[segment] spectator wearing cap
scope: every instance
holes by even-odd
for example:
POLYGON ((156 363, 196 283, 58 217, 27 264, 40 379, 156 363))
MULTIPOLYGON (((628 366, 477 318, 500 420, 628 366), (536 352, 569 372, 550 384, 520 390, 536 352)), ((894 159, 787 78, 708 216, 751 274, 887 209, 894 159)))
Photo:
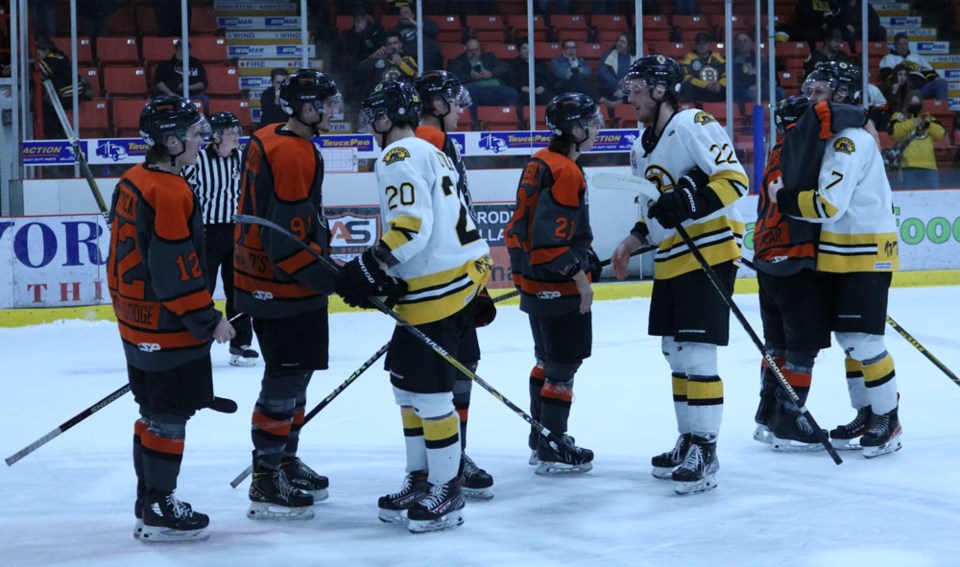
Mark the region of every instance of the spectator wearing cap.
POLYGON ((470 94, 472 99, 476 104, 469 108, 475 120, 477 105, 510 106, 516 105, 518 100, 518 91, 505 83, 506 76, 509 70, 508 64, 501 61, 492 53, 483 53, 480 43, 475 39, 470 39, 465 43, 465 52, 449 63, 448 70, 458 77, 470 94))
POLYGON ((552 59, 551 64, 551 71, 553 75, 555 89, 557 93, 578 92, 586 95, 595 101, 599 101, 601 97, 599 93, 592 83, 591 78, 592 69, 584 59, 578 56, 578 48, 576 40, 569 39, 562 41, 562 51, 561 55, 552 59))
POLYGON ((905 66, 909 73, 908 79, 912 87, 919 90, 924 98, 947 100, 947 83, 923 56, 910 52, 908 33, 900 32, 895 35, 893 48, 890 53, 882 58, 879 64, 881 81, 888 81, 894 70, 900 64, 905 66))
POLYGON ((700 32, 695 37, 695 45, 694 50, 688 53, 680 62, 686 72, 681 93, 685 100, 693 102, 720 102, 725 100, 726 78, 725 70, 726 64, 725 59, 711 50, 711 38, 708 33, 700 32))
POLYGON ((823 38, 824 45, 820 48, 808 55, 804 62, 804 71, 808 76, 815 68, 818 63, 832 61, 851 63, 850 59, 847 54, 843 49, 844 40, 843 33, 839 28, 831 28, 826 31, 823 38))
POLYGON ((269 124, 287 121, 289 117, 278 104, 280 87, 287 78, 289 74, 285 68, 273 68, 270 75, 271 85, 264 90, 260 96, 261 120, 258 129, 269 124))
MULTIPOLYGON (((161 62, 156 70, 154 81, 157 91, 164 95, 183 96, 183 53, 182 40, 176 40, 174 44, 175 48, 174 54, 169 60, 161 62)), ((203 93, 208 85, 208 81, 205 69, 197 58, 191 56, 188 63, 189 91, 189 98, 202 101, 205 110, 210 99, 203 93)))

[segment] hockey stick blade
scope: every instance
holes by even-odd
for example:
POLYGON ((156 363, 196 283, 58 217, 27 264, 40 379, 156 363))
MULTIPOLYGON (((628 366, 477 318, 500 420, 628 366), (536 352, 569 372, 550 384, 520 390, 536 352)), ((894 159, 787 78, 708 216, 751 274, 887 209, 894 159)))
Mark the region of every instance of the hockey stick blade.
POLYGON ((694 256, 717 292, 728 307, 734 314, 755 345, 760 351, 768 366, 774 374, 781 388, 799 408, 800 413, 805 416, 816 433, 818 440, 836 464, 840 465, 843 461, 827 436, 826 432, 822 430, 805 406, 800 404, 799 397, 793 389, 771 354, 767 351, 758 335, 723 285, 719 277, 706 260, 700 250, 681 224, 675 228, 687 247, 694 256))
POLYGON ((647 199, 657 201, 660 196, 659 190, 649 181, 645 179, 631 175, 619 174, 607 172, 594 173, 590 178, 590 184, 598 188, 627 190, 645 196, 647 199))
POLYGON ((219 397, 214 397, 207 407, 212 410, 220 413, 231 414, 235 413, 237 411, 238 407, 237 403, 231 399, 219 397))

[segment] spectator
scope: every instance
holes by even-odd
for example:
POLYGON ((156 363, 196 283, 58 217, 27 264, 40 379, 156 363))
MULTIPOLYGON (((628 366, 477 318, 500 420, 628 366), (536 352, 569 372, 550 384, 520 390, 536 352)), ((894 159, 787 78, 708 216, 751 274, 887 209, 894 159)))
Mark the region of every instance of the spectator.
POLYGON ((620 90, 620 84, 633 61, 637 59, 634 34, 622 33, 618 37, 614 46, 606 53, 599 66, 598 71, 600 102, 604 103, 612 111, 618 103, 622 103, 622 94, 620 90))
MULTIPOLYGON (((862 38, 862 0, 840 0, 835 3, 834 10, 835 15, 834 24, 841 29, 845 40, 852 46, 862 38)), ((879 17, 872 5, 868 3, 867 7, 868 13, 868 41, 887 41, 887 33, 885 28, 881 25, 879 17)))
MULTIPOLYGON (((742 105, 757 100, 757 84, 756 53, 751 37, 743 32, 736 36, 734 44, 733 71, 733 83, 734 101, 742 105)), ((769 73, 766 66, 762 66, 762 71, 763 82, 761 96, 764 101, 769 100, 768 90, 769 73)), ((779 101, 785 97, 784 89, 778 85, 775 88, 776 101, 779 101)))
POLYGON ((384 45, 372 54, 359 65, 360 76, 365 78, 364 92, 370 93, 374 86, 385 80, 402 80, 411 82, 417 74, 417 63, 415 58, 405 53, 400 36, 395 31, 386 33, 384 45))
MULTIPOLYGON (((442 56, 436 38, 439 32, 439 26, 428 18, 424 18, 422 22, 423 32, 423 61, 425 69, 438 69, 442 67, 442 56)), ((405 52, 412 54, 417 54, 417 21, 413 10, 410 5, 399 6, 399 14, 400 18, 398 26, 392 30, 400 36, 405 52)))
POLYGON ((361 64, 376 51, 381 48, 385 40, 384 31, 380 24, 369 15, 363 6, 357 6, 353 12, 353 28, 347 32, 345 40, 348 68, 352 77, 351 85, 351 91, 353 95, 347 98, 364 98, 368 92, 363 90, 367 83, 366 78, 361 72, 361 64))
POLYGON ((947 100, 947 83, 936 71, 924 57, 910 52, 908 35, 904 32, 900 32, 895 35, 893 50, 887 55, 882 58, 879 65, 881 81, 885 81, 892 73, 895 67, 901 63, 905 65, 909 72, 908 79, 912 87, 919 90, 924 98, 933 99, 947 100))
MULTIPOLYGON (((530 50, 527 38, 522 38, 517 44, 519 55, 510 62, 508 72, 505 78, 508 85, 519 92, 519 105, 524 106, 529 102, 529 72, 530 50)), ((534 92, 537 105, 546 105, 553 97, 553 91, 548 87, 550 74, 545 61, 534 59, 534 92)))
POLYGON ((115 12, 117 8, 115 0, 77 0, 77 11, 81 24, 83 32, 91 41, 91 45, 96 46, 96 37, 110 35, 109 22, 111 15, 115 12))
POLYGON ((33 27, 33 32, 36 37, 45 36, 51 37, 57 35, 56 22, 57 18, 56 10, 57 0, 29 0, 29 12, 33 27))
MULTIPOLYGON (((881 88, 891 114, 895 112, 899 112, 907 106, 912 91, 909 80, 909 69, 905 64, 901 63, 895 67, 892 73, 888 73, 887 80, 883 83, 881 88)), ((886 121, 882 125, 878 122, 878 127, 886 129, 886 121)))
MULTIPOLYGON (((175 50, 174 54, 169 60, 161 62, 157 68, 154 79, 156 89, 161 95, 183 96, 183 54, 182 39, 174 42, 175 50)), ((202 101, 205 109, 210 99, 202 92, 207 88, 208 84, 205 68, 199 60, 191 56, 188 65, 188 74, 190 81, 188 88, 190 98, 202 101)))
POLYGON ((893 149, 900 152, 900 156, 894 155, 894 164, 900 168, 892 184, 896 189, 919 188, 940 188, 934 144, 944 139, 946 132, 941 123, 929 113, 923 111, 922 96, 918 91, 913 91, 905 98, 906 105, 896 110, 890 119, 887 130, 891 137, 898 145, 893 149))
POLYGON ((826 61, 851 62, 846 52, 843 51, 843 32, 837 28, 832 28, 827 30, 823 37, 824 43, 823 47, 812 52, 804 61, 804 68, 805 74, 809 75, 814 69, 819 62, 826 61))
POLYGON ((469 107, 474 119, 476 119, 476 108, 481 105, 510 106, 516 105, 518 100, 518 93, 516 89, 505 84, 505 79, 510 67, 507 63, 499 61, 493 53, 483 53, 479 42, 475 39, 470 39, 465 43, 465 52, 449 63, 448 70, 457 76, 470 93, 472 99, 476 104, 469 107))
POLYGON ((271 85, 264 90, 260 96, 261 120, 258 129, 273 123, 286 122, 289 117, 283 109, 278 105, 280 87, 287 78, 288 74, 287 70, 283 68, 274 68, 270 73, 271 85))
POLYGON ((682 87, 681 94, 685 100, 692 102, 719 102, 725 100, 726 77, 725 72, 726 64, 724 58, 711 50, 711 39, 709 34, 705 32, 699 32, 695 38, 695 48, 679 62, 684 68, 686 74, 682 87))
MULTIPOLYGON (((42 78, 51 80, 60 101, 64 109, 72 108, 73 97, 79 92, 80 98, 85 100, 92 97, 92 91, 89 84, 80 78, 76 81, 71 81, 72 67, 70 59, 54 45, 49 38, 42 36, 37 40, 36 46, 38 66, 42 78)), ((66 135, 53 104, 48 98, 45 88, 42 96, 43 112, 43 122, 44 138, 49 139, 64 139, 66 135)))
POLYGON ((796 10, 795 26, 793 28, 793 40, 808 42, 811 52, 816 49, 816 42, 822 38, 833 15, 831 3, 829 0, 799 0, 796 10))
POLYGON ((553 58, 551 65, 551 70, 554 80, 555 91, 559 93, 578 92, 586 95, 595 101, 600 99, 600 95, 590 80, 592 70, 585 60, 579 57, 577 51, 577 42, 569 39, 562 42, 563 48, 561 56, 553 58))

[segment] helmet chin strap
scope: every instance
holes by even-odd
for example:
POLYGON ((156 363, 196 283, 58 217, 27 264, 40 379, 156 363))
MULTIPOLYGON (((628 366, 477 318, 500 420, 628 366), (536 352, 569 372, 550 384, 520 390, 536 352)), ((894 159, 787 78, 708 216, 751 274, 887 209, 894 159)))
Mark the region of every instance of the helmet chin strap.
POLYGON ((446 99, 441 98, 444 102, 446 106, 446 112, 442 114, 432 114, 439 119, 440 124, 440 128, 442 132, 446 133, 445 118, 448 115, 452 112, 451 104, 445 100, 446 99))
POLYGON ((390 122, 391 124, 390 128, 383 132, 376 130, 374 124, 371 124, 371 130, 377 134, 381 135, 380 145, 381 149, 385 148, 387 144, 386 139, 387 135, 393 130, 395 126, 391 120, 390 122))

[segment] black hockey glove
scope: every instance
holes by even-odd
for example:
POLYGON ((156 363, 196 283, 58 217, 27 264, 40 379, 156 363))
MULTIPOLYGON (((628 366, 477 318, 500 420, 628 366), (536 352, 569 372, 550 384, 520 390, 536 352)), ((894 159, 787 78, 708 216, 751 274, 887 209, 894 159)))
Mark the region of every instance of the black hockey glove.
POLYGON ((698 167, 695 167, 680 179, 672 190, 665 193, 649 208, 648 216, 658 221, 664 228, 671 229, 678 227, 687 219, 696 219, 704 217, 709 213, 706 200, 701 192, 705 190, 710 177, 698 167))
POLYGON ((367 309, 374 307, 369 301, 369 297, 379 297, 389 307, 393 307, 406 291, 407 285, 403 280, 388 275, 380 269, 377 261, 374 257, 370 249, 342 267, 335 283, 335 290, 343 298, 344 302, 353 307, 367 309))
POLYGON ((599 258, 595 251, 591 247, 588 252, 588 265, 587 269, 590 276, 590 281, 593 283, 599 282, 603 267, 599 258))
POLYGON ((477 294, 475 300, 476 304, 475 308, 474 325, 477 328, 487 326, 495 320, 497 313, 495 304, 486 287, 482 287, 477 294))

